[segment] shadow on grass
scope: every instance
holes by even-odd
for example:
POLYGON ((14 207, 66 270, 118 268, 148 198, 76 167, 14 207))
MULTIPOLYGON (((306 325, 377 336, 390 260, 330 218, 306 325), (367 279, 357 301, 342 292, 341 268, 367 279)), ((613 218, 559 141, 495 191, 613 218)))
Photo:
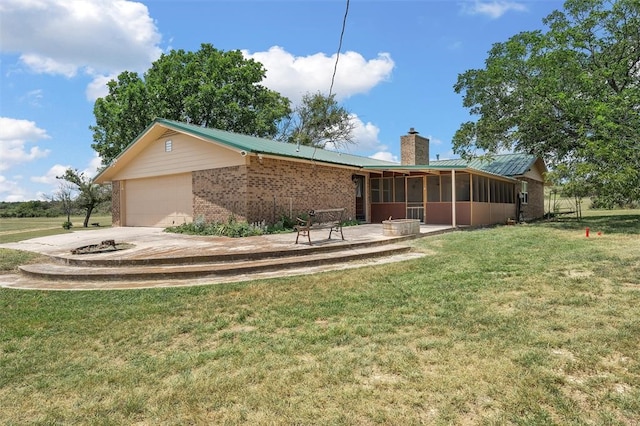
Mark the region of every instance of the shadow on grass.
POLYGON ((544 226, 550 227, 555 229, 572 230, 584 229, 589 227, 591 232, 597 232, 619 234, 640 234, 640 214, 622 214, 618 215, 592 215, 583 217, 580 222, 575 218, 562 218, 555 221, 545 222, 544 226))

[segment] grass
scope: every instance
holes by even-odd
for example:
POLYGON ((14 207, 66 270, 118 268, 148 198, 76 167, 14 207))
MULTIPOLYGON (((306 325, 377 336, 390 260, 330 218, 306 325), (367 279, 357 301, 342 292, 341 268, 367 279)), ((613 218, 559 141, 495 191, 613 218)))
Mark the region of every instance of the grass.
MULTIPOLYGON (((89 230, 100 229, 96 227, 81 228, 84 220, 84 216, 72 216, 70 221, 77 226, 69 230, 62 229, 62 223, 66 221, 66 217, 30 218, 0 218, 0 244, 11 243, 39 237, 68 233, 79 230, 89 230)), ((0 273, 11 272, 17 271, 17 266, 30 263, 42 262, 46 257, 38 254, 29 252, 0 248, 0 273)), ((91 223, 100 223, 102 227, 111 225, 111 216, 92 216, 91 223)))
POLYGON ((63 292, 0 290, 0 407, 4 424, 401 424, 628 425, 640 423, 640 211, 623 215, 587 217, 580 225, 571 221, 549 222, 456 233, 416 240, 415 246, 431 254, 421 259, 360 269, 208 287, 117 291, 63 292), (592 236, 586 239, 583 226, 592 226, 592 236))
MULTIPOLYGON (((84 216, 72 216, 71 221, 74 226, 71 230, 66 230, 62 228, 62 224, 66 221, 66 217, 24 218, 0 218, 0 244, 9 243, 45 236, 55 235, 80 230, 100 229, 89 225, 88 229, 82 227, 84 216)), ((89 223, 100 223, 101 227, 111 227, 111 216, 100 216, 92 215, 89 223)))

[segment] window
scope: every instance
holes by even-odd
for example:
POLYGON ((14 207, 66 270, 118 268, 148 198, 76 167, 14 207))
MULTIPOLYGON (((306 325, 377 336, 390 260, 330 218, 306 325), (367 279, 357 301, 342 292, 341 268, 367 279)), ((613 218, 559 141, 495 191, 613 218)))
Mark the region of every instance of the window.
POLYGON ((398 177, 370 178, 371 203, 392 203, 405 202, 406 198, 405 183, 405 178, 403 177, 398 177))
POLYGON ((373 203, 377 203, 381 202, 381 194, 380 187, 381 179, 377 178, 373 178, 370 180, 371 194, 371 202, 373 203))
POLYGON ((166 140, 165 143, 165 152, 171 152, 172 150, 172 140, 166 140))
POLYGON ((521 202, 523 204, 528 204, 528 182, 524 181, 522 181, 521 184, 521 194, 520 192, 521 202))

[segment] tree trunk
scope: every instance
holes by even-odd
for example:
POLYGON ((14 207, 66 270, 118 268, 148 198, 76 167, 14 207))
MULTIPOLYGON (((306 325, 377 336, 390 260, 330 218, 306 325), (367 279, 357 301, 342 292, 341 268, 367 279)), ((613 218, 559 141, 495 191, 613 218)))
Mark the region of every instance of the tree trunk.
POLYGON ((88 223, 93 209, 93 206, 89 207, 87 207, 86 215, 84 220, 83 227, 87 228, 88 227, 88 223))

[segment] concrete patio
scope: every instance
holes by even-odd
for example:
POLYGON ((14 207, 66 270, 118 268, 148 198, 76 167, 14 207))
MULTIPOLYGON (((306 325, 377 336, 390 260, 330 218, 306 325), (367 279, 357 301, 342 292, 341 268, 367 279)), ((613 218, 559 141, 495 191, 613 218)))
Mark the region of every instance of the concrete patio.
POLYGON ((0 275, 0 286, 8 288, 63 290, 121 289, 202 285, 306 274, 412 259, 425 254, 411 250, 407 242, 412 239, 452 231, 450 226, 421 225, 418 236, 384 237, 381 224, 366 224, 343 228, 345 241, 334 235, 328 240, 328 229, 311 234, 312 246, 307 242, 295 244, 295 233, 277 234, 240 238, 194 236, 166 233, 160 228, 122 227, 75 231, 71 233, 32 239, 14 243, 0 244, 0 248, 6 248, 39 253, 50 257, 51 262, 21 266, 21 273, 0 275), (72 254, 71 250, 84 246, 96 244, 106 240, 114 240, 120 246, 126 245, 126 249, 90 254, 72 254))

